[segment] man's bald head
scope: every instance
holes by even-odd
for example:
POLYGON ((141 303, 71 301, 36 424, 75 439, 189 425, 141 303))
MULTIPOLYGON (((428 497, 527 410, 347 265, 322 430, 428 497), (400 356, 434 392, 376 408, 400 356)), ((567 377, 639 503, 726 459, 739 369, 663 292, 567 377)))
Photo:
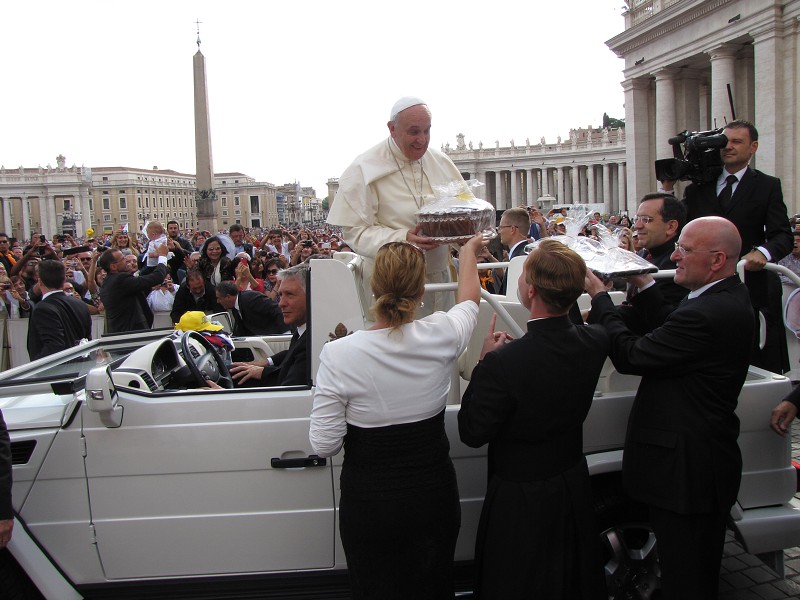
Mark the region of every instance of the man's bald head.
POLYGON ((734 275, 741 250, 741 238, 735 225, 722 217, 711 216, 695 219, 685 226, 679 238, 678 246, 670 258, 677 264, 675 282, 691 290, 696 290, 709 283, 734 275))

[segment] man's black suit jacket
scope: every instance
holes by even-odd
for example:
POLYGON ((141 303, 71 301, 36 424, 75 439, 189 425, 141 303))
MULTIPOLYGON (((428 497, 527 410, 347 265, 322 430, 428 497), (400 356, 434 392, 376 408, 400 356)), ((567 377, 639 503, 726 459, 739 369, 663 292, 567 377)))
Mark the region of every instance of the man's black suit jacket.
POLYGON ((153 286, 162 283, 166 275, 167 269, 166 265, 159 264, 146 274, 141 274, 136 277, 127 272, 113 273, 108 274, 100 289, 100 296, 105 309, 106 323, 106 332, 111 333, 140 330, 151 328, 154 316, 147 303, 146 298, 153 286))
POLYGON ((310 367, 308 363, 308 329, 303 334, 293 340, 288 349, 275 354, 271 357, 274 366, 268 366, 264 368, 260 382, 262 386, 310 385, 310 367))
MULTIPOLYGON (((518 256, 522 256, 526 255, 525 248, 529 241, 524 241, 518 244, 517 244, 513 251, 509 257, 509 261, 514 258, 518 256)), ((507 268, 504 274, 500 288, 499 295, 506 295, 507 289, 508 270, 507 268)))
POLYGON ((282 313, 276 302, 263 294, 252 290, 247 290, 239 293, 238 298, 239 312, 242 318, 235 318, 234 336, 251 336, 277 334, 286 332, 288 328, 284 323, 282 313))
POLYGON ((82 339, 91 340, 91 318, 85 302, 57 291, 35 305, 29 321, 27 344, 30 359, 35 360, 75 346, 82 339))
MULTIPOLYGON (((685 198, 689 221, 704 216, 722 216, 735 224, 742 239, 742 255, 761 245, 771 254, 771 262, 776 263, 792 250, 793 238, 782 193, 780 180, 748 167, 740 181, 727 208, 721 207, 716 195, 716 182, 700 185, 691 185, 686 189, 685 198)), ((753 308, 764 316, 766 323, 766 341, 763 350, 758 345, 758 336, 754 341, 752 364, 780 373, 789 368, 787 348, 782 316, 782 288, 776 274, 762 270, 746 272, 744 281, 750 292, 753 308)))
MULTIPOLYGON (((771 262, 776 263, 792 251, 793 235, 789 224, 786 206, 783 199, 780 179, 765 174, 757 170, 748 168, 738 184, 726 210, 721 207, 716 194, 716 181, 701 185, 691 184, 685 192, 688 221, 705 216, 722 216, 735 224, 742 239, 742 256, 757 246, 763 246, 771 254, 771 262)), ((753 295, 753 282, 762 285, 766 271, 746 273, 746 282, 753 295)), ((754 293, 754 303, 761 297, 754 293)))
MULTIPOLYGON (((728 511, 736 499, 741 475, 741 455, 738 445, 739 421, 735 413, 739 394, 747 374, 754 326, 753 313, 748 291, 736 275, 719 282, 696 298, 685 300, 645 337, 634 334, 625 325, 607 293, 598 294, 592 301, 592 310, 611 335, 611 357, 618 372, 641 375, 642 379, 630 414, 623 458, 623 485, 634 500, 682 514, 728 511)), ((658 287, 650 287, 637 296, 636 308, 653 314, 664 303, 658 287)))
POLYGON ((173 323, 178 323, 182 315, 188 311, 202 311, 208 314, 224 311, 224 308, 218 304, 214 287, 208 280, 204 280, 204 294, 196 301, 186 281, 180 285, 175 295, 173 306, 170 316, 173 323))

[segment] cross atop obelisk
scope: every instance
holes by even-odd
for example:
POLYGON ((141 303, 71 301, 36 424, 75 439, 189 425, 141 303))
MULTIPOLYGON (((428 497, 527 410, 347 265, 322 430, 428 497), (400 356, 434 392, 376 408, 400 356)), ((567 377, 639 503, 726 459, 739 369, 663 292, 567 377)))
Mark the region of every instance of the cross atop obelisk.
POLYGON ((200 50, 199 23, 199 18, 196 22, 197 28, 197 41, 198 49, 193 59, 195 132, 196 164, 196 190, 197 226, 199 230, 207 230, 213 234, 218 231, 216 212, 216 196, 213 183, 213 167, 210 136, 210 122, 204 57, 200 50))

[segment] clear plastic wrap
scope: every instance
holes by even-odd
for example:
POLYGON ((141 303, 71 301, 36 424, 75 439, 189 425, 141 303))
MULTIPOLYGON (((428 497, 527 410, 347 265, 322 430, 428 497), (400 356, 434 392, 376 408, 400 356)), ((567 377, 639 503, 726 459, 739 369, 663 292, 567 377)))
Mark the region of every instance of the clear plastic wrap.
MULTIPOLYGON (((584 259, 588 268, 604 279, 657 272, 658 268, 645 259, 630 251, 619 247, 621 230, 611 230, 601 225, 596 226, 599 240, 580 235, 590 220, 590 213, 578 212, 572 216, 564 218, 563 222, 566 228, 566 234, 548 238, 560 241, 576 252, 584 259)), ((538 241, 526 246, 527 253, 537 246, 538 241)))
POLYGON ((467 181, 452 181, 447 184, 432 187, 436 198, 423 206, 417 213, 417 221, 421 226, 420 234, 444 243, 462 242, 481 232, 488 238, 494 237, 495 209, 491 204, 476 197, 473 191, 484 185, 475 179, 467 181))

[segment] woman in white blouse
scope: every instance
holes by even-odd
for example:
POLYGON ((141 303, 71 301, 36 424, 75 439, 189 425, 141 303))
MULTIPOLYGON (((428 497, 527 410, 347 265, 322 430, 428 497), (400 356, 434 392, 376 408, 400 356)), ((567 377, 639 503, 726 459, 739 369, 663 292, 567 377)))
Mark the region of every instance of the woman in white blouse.
POLYGON ((389 242, 377 252, 371 285, 375 298, 375 326, 326 344, 321 354, 315 397, 311 416, 310 443, 319 456, 331 456, 346 448, 341 475, 340 531, 349 569, 354 599, 453 598, 452 561, 461 518, 455 471, 449 456, 449 444, 444 428, 444 410, 456 361, 467 345, 477 320, 480 286, 475 259, 484 242, 479 234, 460 248, 458 303, 446 313, 440 311, 415 322, 414 315, 424 293, 425 263, 423 251, 405 242, 389 242))

